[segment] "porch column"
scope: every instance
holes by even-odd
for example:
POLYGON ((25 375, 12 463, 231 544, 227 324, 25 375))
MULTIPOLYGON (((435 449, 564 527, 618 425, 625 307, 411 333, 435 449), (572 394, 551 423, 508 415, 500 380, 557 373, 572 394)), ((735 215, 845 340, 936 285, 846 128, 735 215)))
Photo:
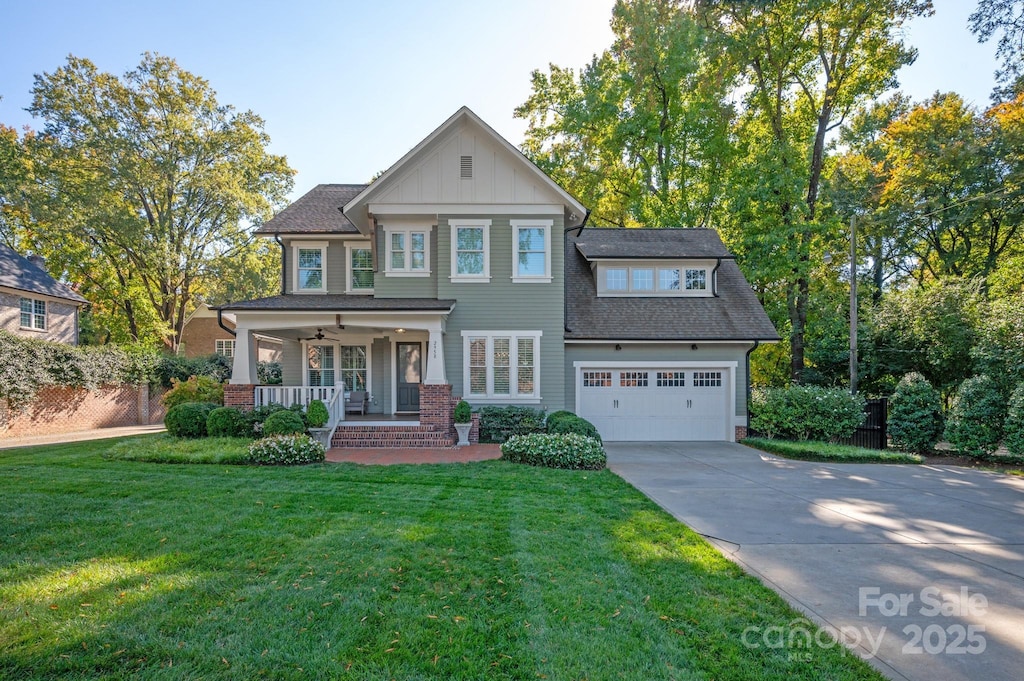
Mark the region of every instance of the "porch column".
POLYGON ((442 336, 441 329, 429 329, 429 337, 427 347, 427 358, 425 384, 440 385, 447 383, 446 377, 442 336))
POLYGON ((231 384, 257 384, 257 379, 255 340, 252 331, 246 328, 237 328, 232 373, 231 384))

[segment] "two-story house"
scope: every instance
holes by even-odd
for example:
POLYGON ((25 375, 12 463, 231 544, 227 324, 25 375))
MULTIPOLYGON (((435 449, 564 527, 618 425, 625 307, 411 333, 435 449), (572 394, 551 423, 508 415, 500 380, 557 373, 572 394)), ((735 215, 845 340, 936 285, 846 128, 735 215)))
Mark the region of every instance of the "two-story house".
POLYGON ((746 424, 747 358, 757 343, 778 341, 775 330, 715 232, 706 229, 609 230, 586 228, 587 209, 467 108, 462 108, 370 185, 319 185, 258 229, 282 247, 282 292, 277 296, 221 306, 220 313, 234 314, 237 334, 230 401, 239 404, 331 398, 340 391, 367 395, 366 417, 346 420, 336 433, 334 444, 433 445, 450 443, 452 395, 465 397, 473 406, 516 404, 549 410, 570 409, 593 421, 607 440, 733 439, 746 424), (255 336, 281 338, 284 388, 255 387, 255 336))
POLYGON ((70 287, 54 279, 47 271, 43 259, 37 256, 24 257, 4 244, 0 243, 0 328, 20 336, 77 345, 79 337, 79 320, 81 308, 89 302, 70 287))

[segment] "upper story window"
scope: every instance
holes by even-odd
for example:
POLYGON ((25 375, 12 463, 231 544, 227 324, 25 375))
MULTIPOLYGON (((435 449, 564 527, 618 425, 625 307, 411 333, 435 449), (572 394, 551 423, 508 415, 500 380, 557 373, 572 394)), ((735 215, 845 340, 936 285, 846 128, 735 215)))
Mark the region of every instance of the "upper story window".
POLYGON ((713 296, 712 283, 713 263, 703 264, 685 265, 673 262, 660 263, 624 265, 620 264, 598 265, 596 272, 598 283, 598 295, 605 296, 713 296))
POLYGON ((429 240, 430 229, 419 226, 385 225, 386 264, 385 275, 402 276, 430 276, 429 240))
POLYGON ((371 247, 368 241, 346 245, 348 266, 347 293, 373 293, 374 286, 373 256, 371 247))
POLYGON ((46 301, 38 299, 20 297, 20 328, 27 329, 45 331, 47 328, 46 305, 46 301))
POLYGON ((294 292, 310 292, 323 293, 327 291, 327 242, 298 242, 293 247, 295 254, 294 261, 295 265, 294 272, 295 281, 294 292))
POLYGON ((551 233, 553 222, 549 220, 511 220, 513 257, 512 280, 517 283, 548 283, 552 282, 551 251, 551 233))
POLYGON ((490 281, 489 259, 490 247, 489 241, 491 220, 450 220, 451 236, 451 281, 456 282, 485 282, 490 281))
POLYGON ((538 370, 541 331, 463 331, 464 383, 463 394, 478 400, 492 399, 500 401, 536 402, 540 401, 538 370))

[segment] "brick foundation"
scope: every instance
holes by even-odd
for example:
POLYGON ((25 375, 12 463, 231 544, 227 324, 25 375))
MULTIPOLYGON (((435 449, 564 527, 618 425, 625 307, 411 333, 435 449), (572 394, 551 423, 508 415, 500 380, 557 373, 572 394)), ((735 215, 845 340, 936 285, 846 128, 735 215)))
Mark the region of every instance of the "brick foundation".
POLYGON ((735 440, 738 442, 747 437, 747 426, 735 426, 735 440))
POLYGON ((149 386, 118 385, 102 387, 95 391, 57 386, 47 386, 40 389, 31 405, 21 412, 9 409, 6 400, 0 400, 0 439, 26 436, 68 433, 99 428, 157 424, 162 423, 165 411, 160 399, 165 391, 161 388, 150 390, 149 386))
POLYGON ((230 407, 234 407, 241 410, 252 410, 255 405, 255 384, 229 384, 224 385, 224 405, 230 407))

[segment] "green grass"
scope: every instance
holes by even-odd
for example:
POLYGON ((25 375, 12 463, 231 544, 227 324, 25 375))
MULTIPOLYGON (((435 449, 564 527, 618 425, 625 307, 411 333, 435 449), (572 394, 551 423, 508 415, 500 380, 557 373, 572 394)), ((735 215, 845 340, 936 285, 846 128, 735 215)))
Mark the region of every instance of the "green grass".
POLYGON ((254 440, 247 438, 237 438, 225 437, 192 439, 175 437, 165 433, 155 435, 127 438, 116 442, 103 453, 103 458, 131 461, 158 463, 225 464, 244 464, 248 453, 248 446, 254 440))
POLYGON ((923 457, 915 454, 891 450, 878 450, 825 442, 809 441, 790 441, 765 438, 746 438, 741 443, 745 445, 791 459, 840 463, 922 463, 923 457))
POLYGON ((560 471, 496 461, 465 465, 372 467, 324 464, 291 468, 141 463, 103 459, 110 441, 0 451, 0 679, 252 679, 262 677, 280 679, 882 679, 873 669, 840 647, 801 649, 751 649, 742 643, 745 628, 804 625, 783 601, 610 472, 560 471))

